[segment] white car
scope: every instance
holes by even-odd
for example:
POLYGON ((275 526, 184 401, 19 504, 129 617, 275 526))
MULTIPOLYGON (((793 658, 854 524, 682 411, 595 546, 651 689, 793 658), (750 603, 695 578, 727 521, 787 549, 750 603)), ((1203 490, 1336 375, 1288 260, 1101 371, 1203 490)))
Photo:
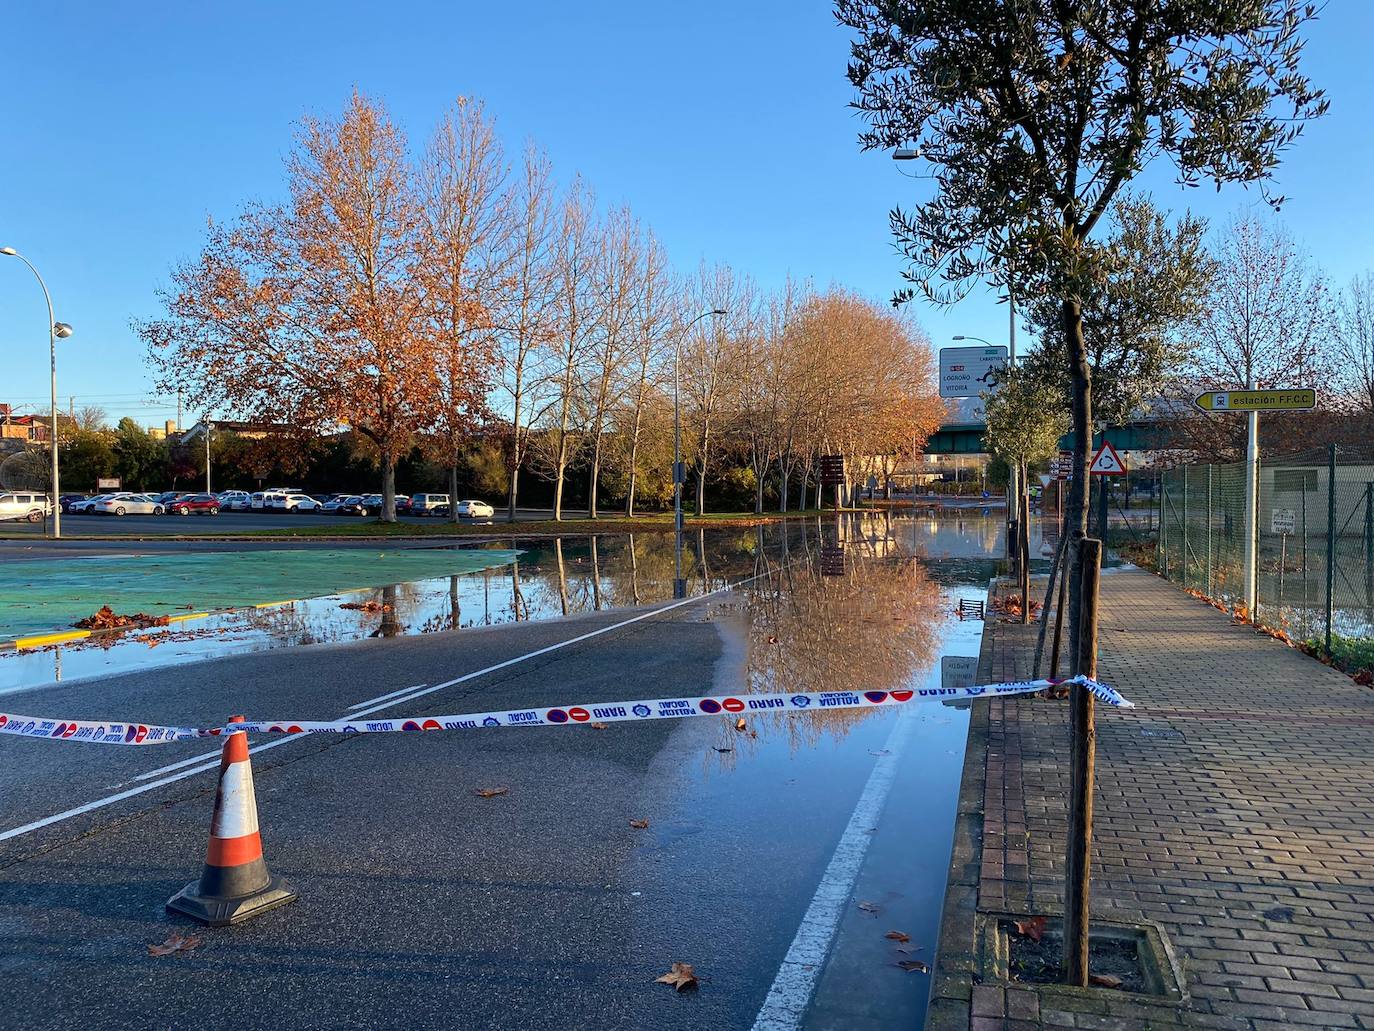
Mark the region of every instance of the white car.
POLYGON ((32 523, 37 523, 50 513, 51 507, 46 495, 39 493, 13 492, 0 494, 0 520, 26 520, 32 523))
POLYGON ((280 508, 289 513, 317 512, 323 508, 321 502, 307 495, 299 493, 282 494, 280 503, 273 506, 275 508, 280 508))
POLYGON ((218 495, 222 508, 227 510, 238 511, 249 510, 251 502, 251 497, 249 493, 239 490, 230 490, 222 492, 218 495))
POLYGON ((101 494, 83 500, 79 500, 71 503, 68 508, 68 513, 89 513, 94 511, 94 506, 101 501, 113 496, 109 494, 101 494))
POLYGON ((492 506, 479 500, 464 500, 457 503, 455 510, 456 516, 477 519, 491 519, 494 515, 494 510, 492 506))
POLYGON ((154 499, 146 495, 127 493, 118 493, 103 498, 92 507, 91 511, 95 513, 122 516, 131 514, 140 515, 163 515, 164 507, 154 499))

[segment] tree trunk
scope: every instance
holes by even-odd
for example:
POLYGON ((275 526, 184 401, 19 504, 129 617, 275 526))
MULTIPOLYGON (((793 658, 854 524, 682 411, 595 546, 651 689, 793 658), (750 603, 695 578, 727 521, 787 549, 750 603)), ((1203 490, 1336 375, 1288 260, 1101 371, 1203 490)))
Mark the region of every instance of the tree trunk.
POLYGON ((764 491, 763 486, 764 481, 762 475, 757 475, 756 479, 754 511, 756 515, 762 514, 763 508, 763 495, 764 491))
POLYGON ((597 494, 600 462, 601 456, 601 445, 599 437, 594 445, 589 473, 588 492, 588 519, 597 519, 597 494))
POLYGON ((508 498, 508 522, 514 522, 516 518, 516 512, 519 482, 519 457, 518 450, 514 457, 509 477, 508 498))
POLYGON ((698 473, 695 494, 695 514, 699 517, 704 514, 704 505, 705 483, 706 474, 704 460, 698 473))
POLYGON ((782 455, 778 457, 778 464, 780 480, 779 496, 780 512, 785 515, 788 511, 789 499, 788 495, 789 485, 788 467, 782 455))
POLYGON ((450 517, 450 521, 456 524, 460 521, 457 509, 458 500, 458 466, 455 461, 448 469, 448 477, 450 517))
POLYGON ((1081 304, 1072 300, 1064 300, 1061 306, 1061 322, 1066 352, 1070 367, 1072 392, 1071 402, 1074 442, 1072 474, 1065 506, 1063 532, 1070 536, 1068 569, 1069 601, 1068 614, 1069 642, 1068 655, 1079 656, 1079 639, 1082 601, 1078 540, 1087 535, 1087 485, 1092 426, 1092 394, 1091 373, 1083 331, 1081 304))
POLYGON ((396 513, 395 480, 395 462, 391 455, 383 448, 381 462, 383 495, 382 502, 381 521, 392 523, 397 521, 396 513))

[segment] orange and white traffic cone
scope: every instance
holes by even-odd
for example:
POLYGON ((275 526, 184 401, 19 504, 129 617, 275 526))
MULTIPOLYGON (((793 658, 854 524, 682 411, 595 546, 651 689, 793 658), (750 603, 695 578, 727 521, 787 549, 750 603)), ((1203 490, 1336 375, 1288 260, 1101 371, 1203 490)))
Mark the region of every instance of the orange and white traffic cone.
MULTIPOLYGON (((270 875, 263 856, 246 733, 236 731, 225 739, 206 859, 200 879, 186 886, 166 903, 166 908, 211 926, 226 926, 295 900, 297 896, 281 878, 270 875)), ((233 716, 229 722, 243 722, 244 716, 233 716)))

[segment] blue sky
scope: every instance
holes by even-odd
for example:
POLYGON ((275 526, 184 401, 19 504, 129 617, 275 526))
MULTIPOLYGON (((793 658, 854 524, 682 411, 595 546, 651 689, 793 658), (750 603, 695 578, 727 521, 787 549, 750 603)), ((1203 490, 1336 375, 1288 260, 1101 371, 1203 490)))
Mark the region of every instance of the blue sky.
MULTIPOLYGON (((248 200, 281 195, 281 163, 300 115, 336 113, 354 86, 383 100, 416 142, 424 138, 440 111, 458 94, 483 97, 513 153, 530 137, 547 149, 561 177, 581 171, 606 203, 627 203, 661 235, 680 269, 704 259, 727 261, 771 287, 790 274, 849 286, 885 300, 901 282, 885 218, 891 204, 913 200, 921 183, 903 179, 887 155, 859 153, 845 70, 848 40, 824 3, 813 0, 674 3, 339 3, 76 3, 12 5, 0 49, 6 85, 0 97, 0 243, 21 249, 47 278, 60 318, 77 328, 59 352, 59 394, 152 424, 172 414, 169 400, 152 398, 141 346, 127 326, 131 317, 156 313, 155 293, 171 263, 198 251, 206 217, 229 218, 248 200)), ((1282 217, 1339 284, 1374 264, 1374 68, 1366 49, 1374 33, 1374 2, 1333 0, 1310 35, 1306 68, 1332 97, 1332 113, 1311 128, 1280 169, 1279 191, 1290 198, 1282 217)), ((46 329, 41 294, 22 264, 0 257, 0 400, 31 406, 47 397, 46 329)), ((915 313, 938 346, 958 332, 1005 341, 1006 311, 981 291, 948 310, 919 304, 915 313)), ((1161 205, 1193 207, 1216 221, 1259 199, 1253 190, 1177 190, 1162 166, 1142 180, 1161 205)))

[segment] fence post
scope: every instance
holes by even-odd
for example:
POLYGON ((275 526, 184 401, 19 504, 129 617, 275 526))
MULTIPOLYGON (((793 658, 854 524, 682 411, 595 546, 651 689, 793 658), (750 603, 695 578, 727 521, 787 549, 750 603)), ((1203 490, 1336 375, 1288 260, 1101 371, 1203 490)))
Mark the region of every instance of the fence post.
POLYGON ((1167 485, 1167 474, 1161 476, 1159 495, 1159 525, 1158 540, 1160 551, 1160 558, 1159 565, 1165 578, 1169 578, 1168 548, 1166 515, 1167 485))
POLYGON ((1367 482, 1365 492, 1365 520, 1364 533, 1366 606, 1374 606, 1374 509, 1370 506, 1374 497, 1374 482, 1367 482))
POLYGON ((1213 510, 1212 504, 1213 488, 1213 466, 1210 462, 1207 466, 1206 538, 1206 593, 1209 598, 1213 596, 1213 588, 1212 575, 1213 567, 1212 544, 1212 532, 1213 510))
POLYGON ((1188 561, 1189 551, 1188 532, 1189 522, 1188 503, 1189 499, 1188 480, 1188 466, 1184 465, 1182 471, 1183 480, 1182 499, 1183 548, 1181 561, 1182 565, 1181 584, 1186 589, 1188 585, 1188 561))
POLYGON ((1308 557, 1307 506, 1306 501, 1305 472, 1303 472, 1304 480, 1300 494, 1301 504, 1301 558, 1303 587, 1302 610, 1304 626, 1303 638, 1310 636, 1311 626, 1311 618, 1309 608, 1308 557))
POLYGON ((1327 550, 1325 612, 1326 625, 1325 632, 1325 649, 1327 654, 1331 655, 1334 617, 1334 587, 1336 540, 1337 533, 1336 524, 1335 480, 1336 474, 1336 444, 1330 444, 1328 458, 1327 550))

